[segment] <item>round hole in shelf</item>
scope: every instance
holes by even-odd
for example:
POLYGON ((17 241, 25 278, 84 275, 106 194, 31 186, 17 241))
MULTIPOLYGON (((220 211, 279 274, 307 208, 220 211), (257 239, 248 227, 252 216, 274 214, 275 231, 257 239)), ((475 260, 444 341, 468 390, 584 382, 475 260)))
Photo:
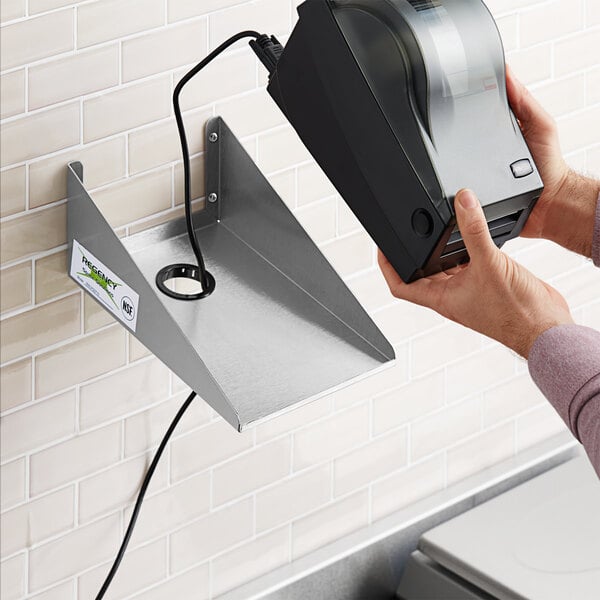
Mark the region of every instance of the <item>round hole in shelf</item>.
POLYGON ((200 271, 198 266, 187 264, 174 264, 161 269, 156 277, 156 284, 160 291, 169 297, 180 300, 197 300, 205 298, 212 294, 216 287, 216 282, 213 276, 208 272, 206 272, 208 286, 204 288, 200 280, 200 271))

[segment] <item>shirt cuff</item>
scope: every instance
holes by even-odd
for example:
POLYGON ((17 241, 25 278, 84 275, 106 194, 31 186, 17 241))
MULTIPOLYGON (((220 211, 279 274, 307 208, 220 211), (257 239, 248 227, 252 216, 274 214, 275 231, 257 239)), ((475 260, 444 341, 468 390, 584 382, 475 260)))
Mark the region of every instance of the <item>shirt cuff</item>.
POLYGON ((533 346, 529 358, 529 370, 533 380, 573 432, 577 435, 577 418, 580 407, 573 406, 575 398, 585 385, 600 374, 600 332, 579 325, 561 325, 550 329, 538 337, 533 346))

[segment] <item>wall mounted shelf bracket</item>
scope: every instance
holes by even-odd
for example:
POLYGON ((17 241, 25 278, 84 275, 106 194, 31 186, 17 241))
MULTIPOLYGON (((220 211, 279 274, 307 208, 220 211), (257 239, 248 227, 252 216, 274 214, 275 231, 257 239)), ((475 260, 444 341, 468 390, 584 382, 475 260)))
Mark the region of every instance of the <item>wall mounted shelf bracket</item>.
POLYGON ((194 224, 208 267, 216 280, 216 289, 210 297, 189 303, 166 296, 156 287, 156 275, 166 264, 195 262, 182 217, 120 240, 84 188, 81 162, 68 165, 68 237, 71 255, 70 276, 104 307, 115 315, 142 343, 238 430, 321 396, 387 366, 396 357, 391 346, 276 193, 221 118, 213 118, 206 125, 206 191, 213 201, 194 214, 194 224))

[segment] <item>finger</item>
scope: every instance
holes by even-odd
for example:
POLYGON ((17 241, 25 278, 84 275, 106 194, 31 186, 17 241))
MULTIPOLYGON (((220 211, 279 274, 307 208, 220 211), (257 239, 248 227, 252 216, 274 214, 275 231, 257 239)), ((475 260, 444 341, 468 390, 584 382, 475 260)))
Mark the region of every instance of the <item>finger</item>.
POLYGON ((547 133, 554 130, 554 122, 551 116, 534 97, 529 91, 516 77, 510 67, 506 64, 507 86, 507 91, 510 104, 524 131, 532 133, 547 133))
POLYGON ((469 190, 461 190, 457 195, 455 201, 455 210, 459 229, 472 262, 478 261, 479 259, 488 260, 495 256, 498 251, 492 239, 484 213, 480 203, 475 194, 469 190))

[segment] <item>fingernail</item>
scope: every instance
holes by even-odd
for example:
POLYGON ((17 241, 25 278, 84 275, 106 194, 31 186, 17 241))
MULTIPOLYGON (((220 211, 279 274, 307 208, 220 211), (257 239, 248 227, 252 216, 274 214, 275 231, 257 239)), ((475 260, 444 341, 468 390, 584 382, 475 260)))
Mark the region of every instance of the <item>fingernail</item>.
POLYGON ((462 190, 459 194, 458 199, 460 203, 463 208, 468 210, 473 209, 478 205, 478 200, 474 193, 470 190, 462 190))

